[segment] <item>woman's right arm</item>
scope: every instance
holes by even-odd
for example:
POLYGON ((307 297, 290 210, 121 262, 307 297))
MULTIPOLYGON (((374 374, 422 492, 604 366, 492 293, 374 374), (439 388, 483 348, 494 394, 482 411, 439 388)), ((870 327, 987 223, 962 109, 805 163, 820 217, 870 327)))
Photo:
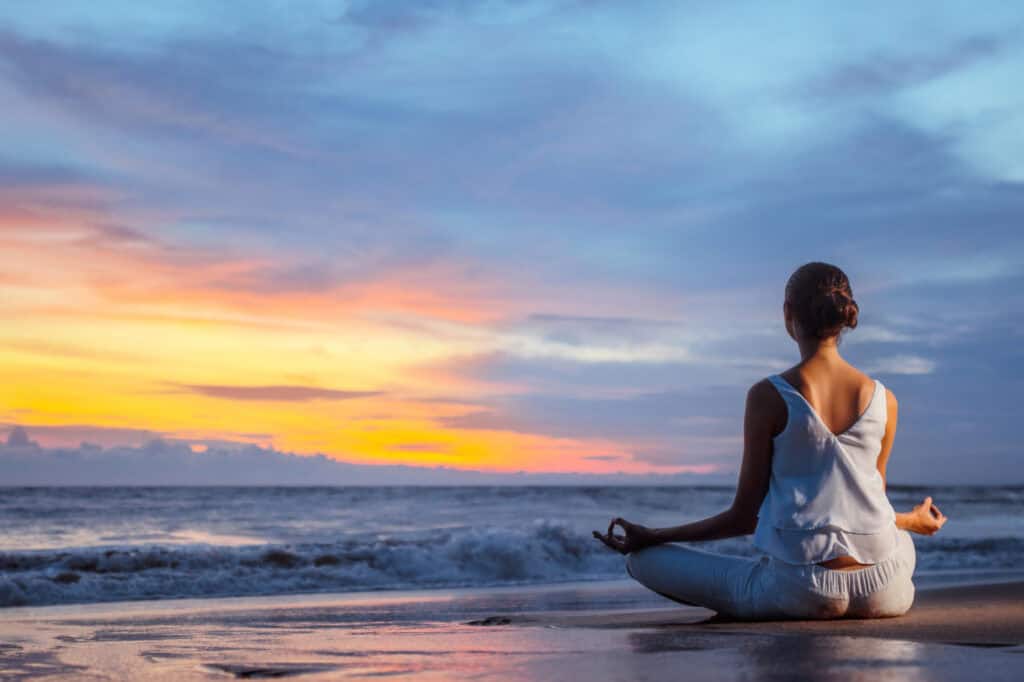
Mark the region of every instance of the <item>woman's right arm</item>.
POLYGON ((783 429, 786 417, 786 405, 777 391, 766 378, 752 386, 747 393, 744 421, 744 447, 736 493, 732 505, 725 511, 698 521, 667 528, 650 528, 618 518, 613 519, 605 534, 593 530, 593 536, 611 548, 625 554, 646 547, 672 542, 704 541, 741 536, 753 533, 757 524, 758 512, 769 486, 774 435, 783 429), (620 526, 625 532, 625 536, 614 535, 614 526, 620 526))
MULTIPOLYGON (((926 497, 924 501, 908 512, 897 512, 895 522, 898 528, 923 535, 932 535, 940 529, 947 519, 933 502, 931 497, 926 497)), ((894 441, 898 419, 898 403, 891 390, 886 389, 887 407, 887 421, 877 465, 878 470, 885 484, 886 478, 886 467, 894 441)))

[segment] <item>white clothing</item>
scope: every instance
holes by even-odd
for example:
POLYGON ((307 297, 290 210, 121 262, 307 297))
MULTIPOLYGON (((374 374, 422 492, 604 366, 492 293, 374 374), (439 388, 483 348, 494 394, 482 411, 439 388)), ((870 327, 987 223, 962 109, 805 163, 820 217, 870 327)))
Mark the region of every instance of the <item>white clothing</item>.
POLYGON ((787 406, 787 425, 774 439, 769 488, 759 511, 753 545, 765 553, 755 558, 723 555, 687 546, 665 543, 630 553, 626 571, 641 584, 673 600, 705 607, 739 619, 882 617, 903 615, 912 605, 915 591, 912 578, 917 556, 909 532, 898 529, 877 464, 887 420, 885 387, 876 379, 870 403, 854 424, 840 434, 833 434, 803 396, 778 374, 769 379, 779 391, 787 406), (844 554, 871 566, 850 570, 829 569, 818 564, 844 554))
POLYGON ((665 544, 650 547, 630 553, 626 565, 630 575, 646 587, 675 601, 705 607, 734 618, 756 620, 795 618, 808 619, 892 617, 901 615, 911 608, 916 590, 911 580, 917 558, 912 538, 907 531, 900 530, 895 534, 896 551, 885 560, 870 567, 853 570, 836 570, 813 564, 798 565, 785 562, 768 555, 752 558, 722 555, 683 545, 665 544))
POLYGON ((753 541, 755 547, 779 560, 793 564, 816 564, 841 556, 851 556, 860 563, 876 564, 892 556, 897 546, 895 512, 885 493, 885 483, 876 466, 887 421, 886 391, 881 382, 875 379, 873 397, 855 423, 841 433, 834 435, 800 392, 778 374, 768 377, 784 399, 787 409, 787 421, 783 431, 774 437, 769 489, 760 508, 753 541))

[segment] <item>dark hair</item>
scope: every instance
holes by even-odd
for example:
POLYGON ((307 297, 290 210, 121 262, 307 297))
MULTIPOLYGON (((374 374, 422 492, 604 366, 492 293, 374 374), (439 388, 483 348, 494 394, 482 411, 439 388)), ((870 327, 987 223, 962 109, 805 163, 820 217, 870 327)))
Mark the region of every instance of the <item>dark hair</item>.
POLYGON ((810 262, 799 267, 790 277, 785 287, 785 300, 789 305, 802 333, 813 338, 823 339, 838 335, 845 328, 856 328, 860 308, 854 299, 848 277, 840 268, 824 262, 810 262))

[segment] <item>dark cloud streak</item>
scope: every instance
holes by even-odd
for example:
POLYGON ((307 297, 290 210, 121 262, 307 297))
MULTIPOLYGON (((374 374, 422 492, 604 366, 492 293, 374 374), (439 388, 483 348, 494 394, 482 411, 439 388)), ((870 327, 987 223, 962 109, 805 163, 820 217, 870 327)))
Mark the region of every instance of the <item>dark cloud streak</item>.
POLYGON ((882 54, 865 61, 842 66, 806 86, 805 92, 812 97, 821 99, 876 96, 921 84, 971 66, 981 60, 995 56, 1013 41, 1021 39, 1018 31, 1008 35, 984 35, 967 38, 945 48, 928 54, 913 56, 894 56, 882 54))
POLYGON ((354 391, 290 385, 246 386, 191 384, 176 384, 181 390, 212 398, 245 401, 290 402, 304 402, 316 400, 347 400, 382 395, 381 391, 354 391))

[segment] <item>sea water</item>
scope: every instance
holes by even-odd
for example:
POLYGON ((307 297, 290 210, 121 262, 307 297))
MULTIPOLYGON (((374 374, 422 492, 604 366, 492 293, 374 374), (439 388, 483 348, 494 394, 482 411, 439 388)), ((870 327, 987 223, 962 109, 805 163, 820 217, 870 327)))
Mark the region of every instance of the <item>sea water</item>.
MULTIPOLYGON (((368 487, 298 488, 214 487, 0 488, 0 607, 153 599, 548 584, 624 578, 624 559, 591 537, 592 529, 604 531, 613 515, 651 526, 677 525, 720 512, 730 505, 734 490, 724 487, 368 487)), ((935 537, 914 536, 918 555, 916 580, 936 580, 944 576, 1018 575, 1024 559, 1024 486, 916 488, 890 486, 889 496, 897 510, 906 510, 930 494, 950 520, 935 537)), ((746 537, 699 544, 706 549, 743 555, 756 554, 746 537)))

